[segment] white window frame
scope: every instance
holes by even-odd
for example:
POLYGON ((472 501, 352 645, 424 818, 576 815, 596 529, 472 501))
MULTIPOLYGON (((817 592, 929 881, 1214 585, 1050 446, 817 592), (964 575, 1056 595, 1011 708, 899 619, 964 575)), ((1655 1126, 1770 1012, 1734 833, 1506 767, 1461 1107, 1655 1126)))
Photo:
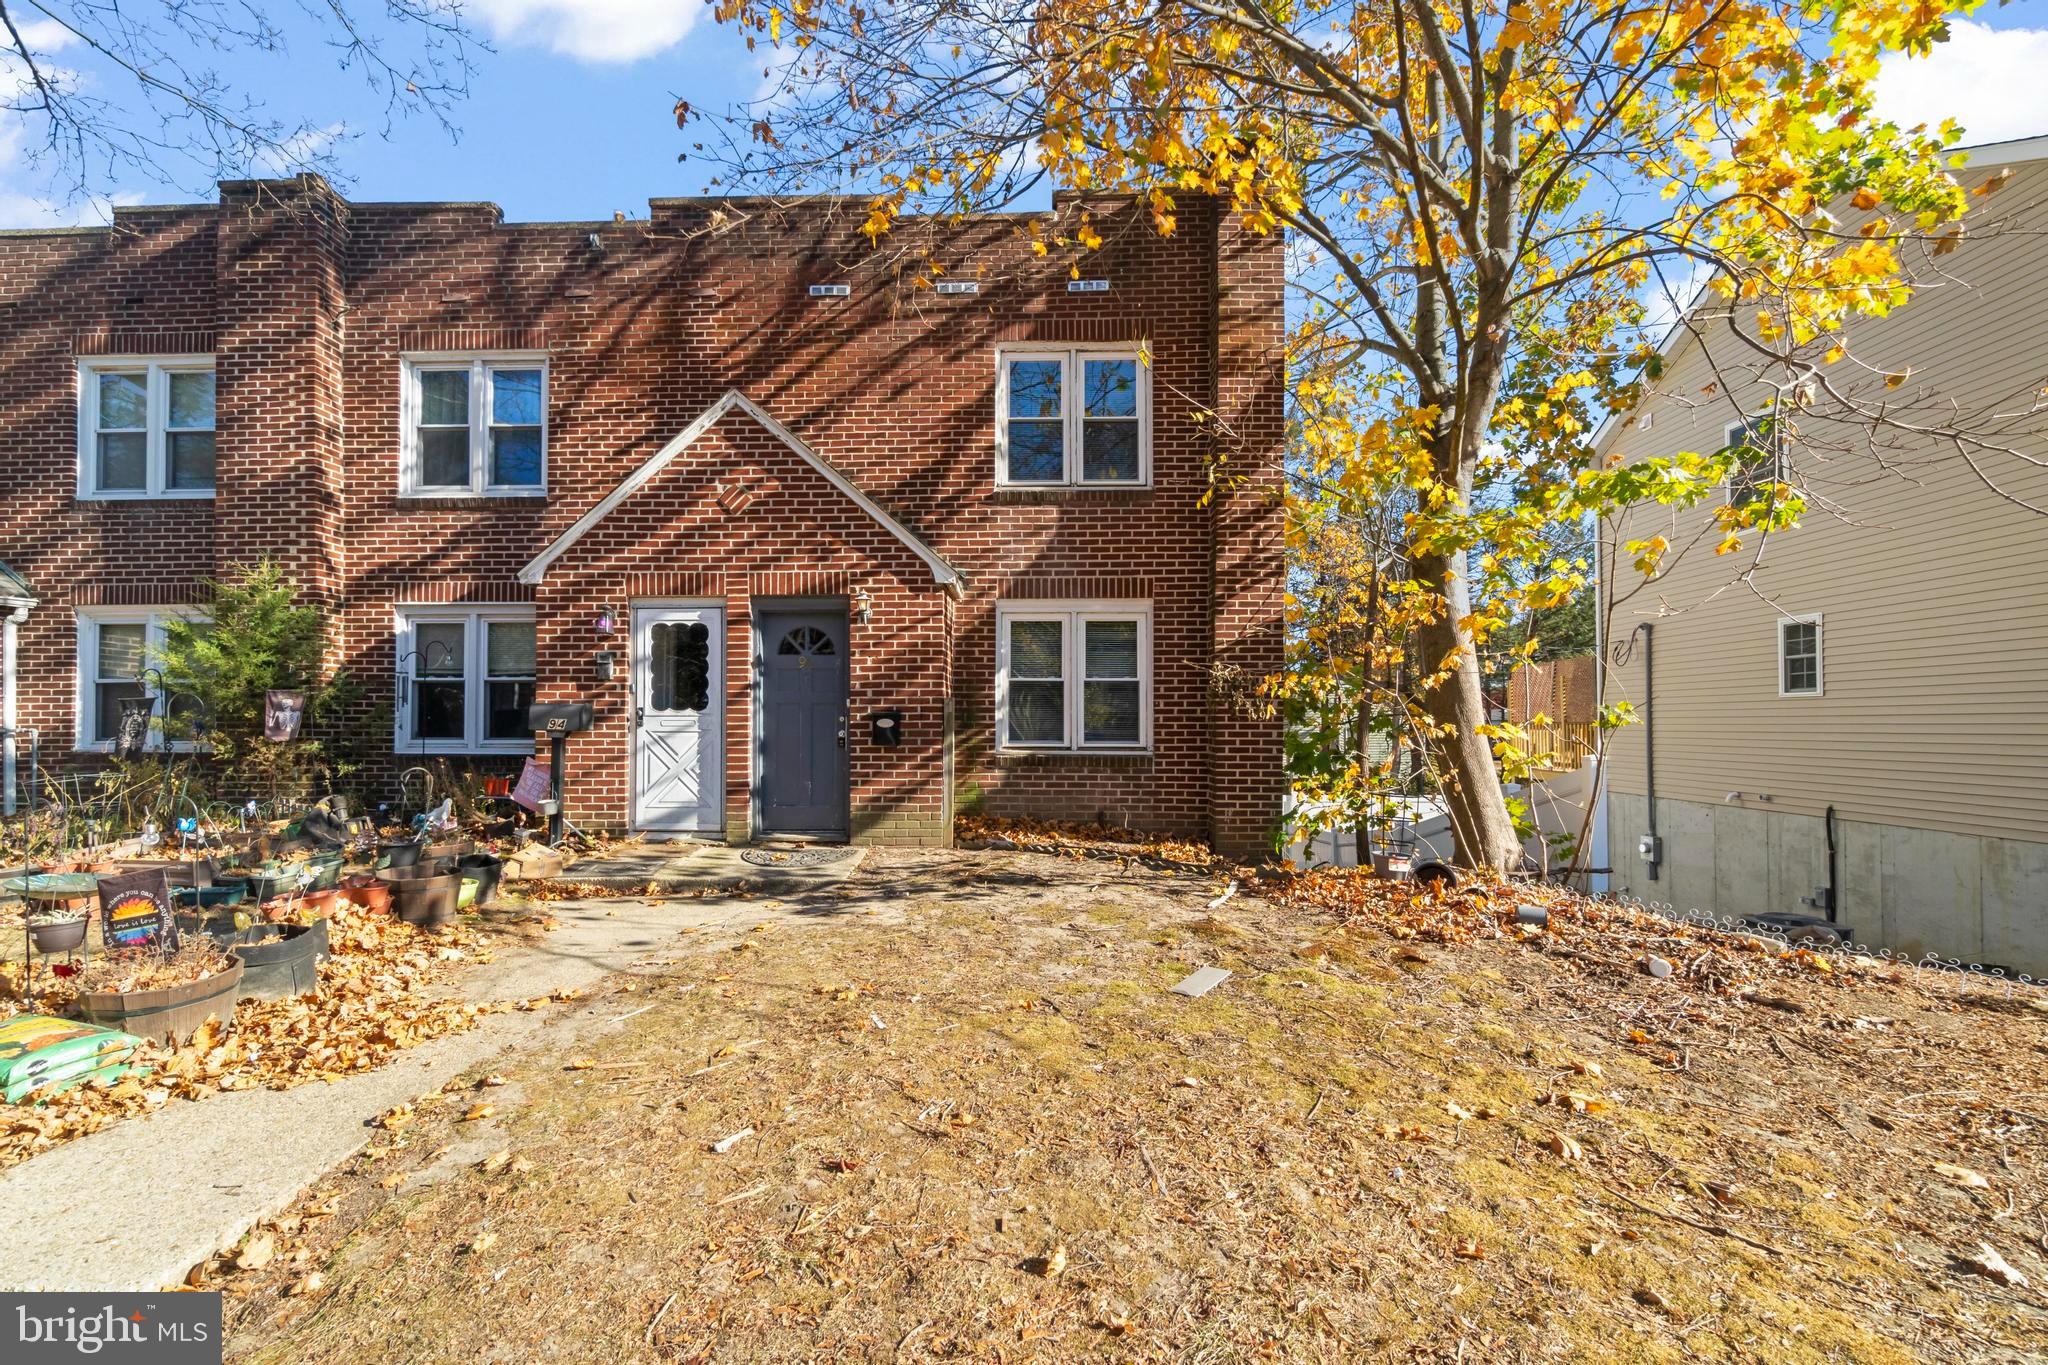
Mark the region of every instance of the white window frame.
POLYGON ((401 356, 400 419, 401 423, 400 496, 408 498, 546 497, 549 459, 550 369, 546 352, 412 352, 401 356), (532 485, 503 485, 489 483, 489 433, 491 428, 492 376, 497 369, 539 369, 541 376, 541 454, 540 483, 532 485), (466 370, 469 374, 469 483, 462 485, 428 485, 423 483, 418 431, 420 410, 420 373, 466 370))
POLYGON ((1767 472, 1771 483, 1785 482, 1782 455, 1778 447, 1778 438, 1771 437, 1771 448, 1765 450, 1759 443, 1755 427, 1761 419, 1752 418, 1726 424, 1724 428, 1724 449, 1739 446, 1760 450, 1764 458, 1748 465, 1739 465, 1732 471, 1726 487, 1727 500, 1730 506, 1739 506, 1757 498, 1757 484, 1764 481, 1757 476, 1767 472))
MULTIPOLYGON (((73 735, 75 752, 113 753, 115 741, 96 739, 99 629, 105 625, 144 625, 143 688, 152 701, 152 719, 145 745, 147 751, 163 752, 165 740, 154 708, 162 695, 146 682, 149 656, 163 648, 166 623, 176 617, 197 624, 211 620, 205 613, 177 606, 74 607, 76 647, 73 735)), ((171 752, 193 752, 197 746, 194 740, 170 740, 171 752)))
MULTIPOLYGON (((207 354, 153 356, 96 356, 79 358, 77 369, 77 443, 76 496, 81 501, 150 500, 202 500, 216 497, 215 485, 200 489, 175 489, 168 486, 169 466, 168 414, 170 373, 216 373, 214 356, 207 354), (145 488, 100 490, 97 485, 98 386, 101 373, 146 370, 145 488)), ((216 486, 218 477, 218 390, 216 386, 216 486)))
POLYGON ((1018 346, 996 348, 995 438, 995 485, 1000 488, 1049 489, 1072 487, 1115 489, 1143 489, 1152 486, 1151 367, 1140 345, 1126 344, 1072 347, 1018 346), (1084 363, 1089 360, 1128 360, 1134 363, 1137 379, 1138 474, 1134 480, 1092 479, 1083 477, 1084 363), (1009 478, 1009 369, 1012 361, 1058 361, 1061 365, 1061 414, 1064 462, 1062 478, 1047 480, 1021 480, 1009 478))
POLYGON ((1791 698, 1818 697, 1824 695, 1824 630, 1822 613, 1781 616, 1777 624, 1777 692, 1780 697, 1791 698), (1798 625, 1811 625, 1814 630, 1814 644, 1813 655, 1815 683, 1811 689, 1790 690, 1787 686, 1787 666, 1789 659, 1787 640, 1789 628, 1798 625))
MULTIPOLYGON (((490 623, 536 623, 536 612, 531 604, 422 604, 397 606, 393 618, 393 638, 395 651, 394 754, 532 754, 535 746, 531 734, 515 739, 487 739, 488 647, 486 628, 490 623), (416 646, 415 626, 433 623, 461 623, 465 626, 462 680, 464 684, 464 736, 460 739, 441 738, 422 741, 413 733, 413 684, 420 661, 412 656, 416 646)), ((538 681, 538 642, 536 638, 536 685, 538 681)))
POLYGON ((1150 753, 1152 746, 1154 699, 1152 676, 1152 610, 1150 601, 1088 600, 1084 601, 1020 600, 997 604, 995 704, 996 741, 998 752, 1068 754, 1105 753, 1150 753), (1010 623, 1020 621, 1062 621, 1062 681, 1065 697, 1064 736, 1060 741, 1012 742, 1008 736, 1008 703, 1010 660, 1010 623), (1137 743, 1086 740, 1083 727, 1085 685, 1085 624, 1092 621, 1132 621, 1137 623, 1140 734, 1137 743))

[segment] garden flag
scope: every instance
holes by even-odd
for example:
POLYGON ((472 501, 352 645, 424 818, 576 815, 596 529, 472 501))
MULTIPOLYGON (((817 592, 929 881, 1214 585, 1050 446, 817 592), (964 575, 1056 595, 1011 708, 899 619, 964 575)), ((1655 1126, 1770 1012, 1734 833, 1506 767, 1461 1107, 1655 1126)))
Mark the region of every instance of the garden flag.
POLYGON ((306 704, 306 695, 303 691, 271 690, 266 693, 264 724, 265 739, 275 742, 288 742, 298 737, 306 704))
POLYGON ((121 876, 104 876, 99 879, 103 941, 109 949, 133 948, 153 946, 168 952, 176 946, 176 932, 172 912, 172 897, 167 873, 160 868, 121 876))

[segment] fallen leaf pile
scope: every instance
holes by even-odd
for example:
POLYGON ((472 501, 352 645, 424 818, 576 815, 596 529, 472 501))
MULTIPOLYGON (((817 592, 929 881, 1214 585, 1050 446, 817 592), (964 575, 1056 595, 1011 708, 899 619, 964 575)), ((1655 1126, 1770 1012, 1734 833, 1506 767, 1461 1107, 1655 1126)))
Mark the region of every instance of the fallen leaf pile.
POLYGON ((955 820, 955 836, 963 847, 1010 848, 1069 857, 1125 856, 1208 868, 1217 861, 1206 843, 1109 825, 1059 821, 961 816, 955 820))
POLYGON ((187 934, 176 952, 166 954, 150 949, 119 949, 90 957, 84 969, 65 979, 69 988, 81 994, 97 992, 131 993, 199 982, 229 967, 228 956, 211 938, 200 934, 187 934))
POLYGON ((108 1084, 93 1084, 0 1111, 0 1167, 22 1161, 48 1148, 167 1103, 262 1086, 277 1089, 374 1070, 399 1052, 438 1037, 467 1031, 505 1004, 472 1004, 435 996, 432 989, 459 965, 490 960, 484 936, 459 925, 432 932, 343 905, 330 919, 331 956, 320 965, 320 995, 267 1001, 243 1000, 226 1028, 210 1019, 186 1045, 172 1051, 151 1042, 138 1051, 137 1062, 149 1070, 108 1084))
POLYGON ((1289 905, 1333 915, 1349 927, 1375 931, 1396 939, 1460 945, 1488 939, 1521 944, 1582 965, 1643 976, 1642 962, 1653 957, 1672 964, 1671 982, 1755 1004, 1797 1010, 1799 1005, 1758 991, 1772 979, 1850 986, 1866 980, 1913 985, 1915 972, 1908 964, 1849 952, 1789 945, 1779 940, 1676 919, 1633 905, 1593 898, 1561 888, 1472 881, 1455 888, 1382 879, 1354 868, 1272 872, 1262 879, 1261 893, 1289 905), (1542 905, 1547 919, 1541 928, 1517 922, 1516 911, 1523 904, 1542 905))

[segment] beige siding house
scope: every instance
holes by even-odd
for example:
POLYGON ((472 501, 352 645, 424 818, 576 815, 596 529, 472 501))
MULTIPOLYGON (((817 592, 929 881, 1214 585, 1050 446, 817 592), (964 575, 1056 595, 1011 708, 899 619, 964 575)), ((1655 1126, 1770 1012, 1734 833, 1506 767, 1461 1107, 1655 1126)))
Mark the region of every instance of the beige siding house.
MULTIPOLYGON (((1973 149, 1965 176, 1970 186, 2008 166, 2013 176, 1975 209, 1962 249, 1917 267, 1924 284, 1908 306, 1853 333, 1852 352, 1879 372, 1829 376, 1896 405, 1906 426, 1969 425, 1986 438, 1967 455, 1940 438, 1807 418, 1783 453, 1808 505, 1799 528, 1717 556, 1710 509, 1637 508, 1607 528, 1610 545, 1662 534, 1673 547, 1658 578, 1645 582, 1628 560, 1603 566, 1604 699, 1633 702, 1645 721, 1618 732, 1609 745, 1603 806, 1613 891, 1724 916, 1831 914, 1863 943, 2048 976, 2048 159, 2046 138, 1973 149), (1907 382, 1886 390, 1881 374, 1908 371, 1907 382)), ((1740 347, 1678 331, 1663 373, 1635 412, 1601 432, 1601 449, 1625 459, 1721 447, 1763 391, 1741 377, 1740 347)))

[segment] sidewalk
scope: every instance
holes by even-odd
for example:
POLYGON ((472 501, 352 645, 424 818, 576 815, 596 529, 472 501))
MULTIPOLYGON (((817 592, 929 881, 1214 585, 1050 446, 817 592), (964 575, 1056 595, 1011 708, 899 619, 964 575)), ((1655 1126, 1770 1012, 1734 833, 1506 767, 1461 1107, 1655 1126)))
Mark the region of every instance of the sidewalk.
MULTIPOLYGON (((509 1048, 570 1051, 580 1035, 609 1023, 616 1013, 564 1007, 490 1015, 473 1031, 430 1041, 377 1071, 328 1084, 225 1093, 192 1103, 174 1103, 149 1118, 125 1121, 0 1172, 0 1226, 12 1230, 0 1258, 0 1289, 152 1290, 180 1283, 190 1266, 235 1241, 255 1223, 285 1210, 309 1185, 371 1140, 368 1118, 428 1091, 509 1048)), ((470 1000, 510 1000, 584 987, 666 947, 686 928, 739 929, 801 911, 798 905, 764 898, 661 901, 623 898, 555 903, 561 926, 530 946, 500 948, 498 960, 461 974, 459 995, 470 1000)))

